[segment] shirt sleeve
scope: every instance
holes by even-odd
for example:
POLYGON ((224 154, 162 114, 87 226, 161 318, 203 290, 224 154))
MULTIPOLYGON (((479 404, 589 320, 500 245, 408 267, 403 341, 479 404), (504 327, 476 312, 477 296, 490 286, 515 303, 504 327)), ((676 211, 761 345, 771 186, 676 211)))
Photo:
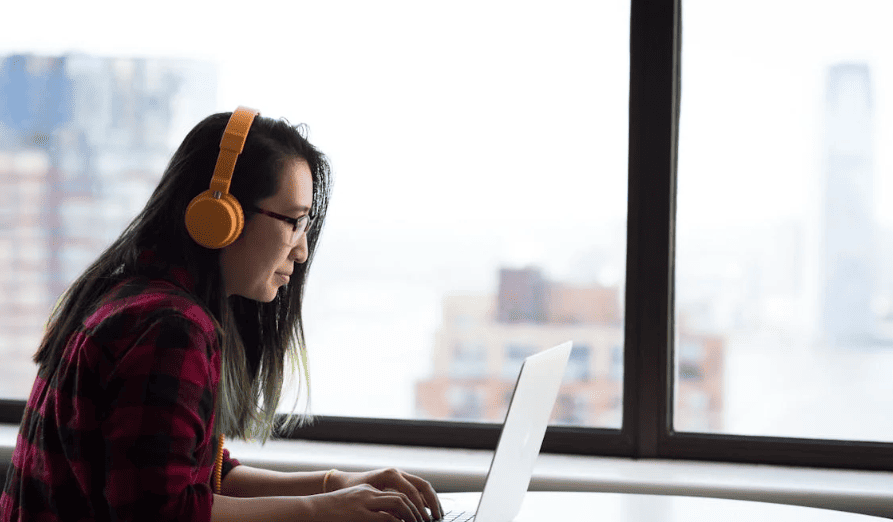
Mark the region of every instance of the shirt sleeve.
POLYGON ((189 520, 195 522, 209 521, 213 497, 205 464, 196 456, 200 445, 207 451, 208 431, 214 406, 211 361, 207 338, 194 323, 183 316, 172 313, 154 320, 120 358, 108 382, 109 411, 103 426, 105 438, 105 472, 104 491, 113 520, 189 520))
POLYGON ((229 452, 230 451, 224 448, 223 464, 222 467, 221 480, 223 480, 230 471, 235 467, 242 464, 236 459, 231 457, 229 452))

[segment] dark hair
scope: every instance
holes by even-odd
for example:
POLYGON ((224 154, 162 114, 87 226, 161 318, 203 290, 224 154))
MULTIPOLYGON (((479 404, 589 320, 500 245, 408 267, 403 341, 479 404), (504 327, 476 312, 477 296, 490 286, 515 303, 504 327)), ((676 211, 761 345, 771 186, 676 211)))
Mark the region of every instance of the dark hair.
MULTIPOLYGON (((34 358, 43 377, 48 379, 54 374, 70 334, 77 330, 104 294, 121 282, 138 274, 138 258, 143 251, 152 250, 165 262, 186 268, 195 282, 194 295, 216 321, 222 345, 223 366, 218 399, 215 432, 232 437, 269 437, 286 375, 286 361, 290 360, 293 369, 303 369, 303 386, 309 394, 309 380, 302 317, 302 306, 304 286, 324 222, 331 188, 331 173, 327 158, 306 140, 306 127, 259 116, 254 119, 233 175, 229 192, 243 205, 252 204, 277 193, 284 165, 299 157, 309 165, 313 180, 312 227, 307 231, 308 255, 306 262, 296 265, 289 284, 280 287, 276 297, 269 304, 237 296, 226 297, 219 261, 220 251, 204 248, 193 241, 186 230, 184 218, 186 208, 193 197, 208 188, 219 151, 220 140, 231 113, 219 113, 207 117, 190 131, 172 157, 157 187, 144 208, 123 232, 65 292, 51 315, 46 333, 34 358)), ((290 426, 300 421, 292 414, 290 426)), ((246 212, 246 222, 254 215, 246 212)))

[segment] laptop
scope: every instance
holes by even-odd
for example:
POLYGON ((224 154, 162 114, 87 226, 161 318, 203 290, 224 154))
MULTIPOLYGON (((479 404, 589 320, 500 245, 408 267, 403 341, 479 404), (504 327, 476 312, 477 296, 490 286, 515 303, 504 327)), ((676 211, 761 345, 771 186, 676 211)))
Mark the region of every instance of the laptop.
MULTIPOLYGON (((531 479, 533 470, 559 390, 572 347, 572 342, 568 341, 530 356, 524 360, 511 399, 497 446, 495 450, 478 505, 475 510, 450 510, 445 507, 444 521, 509 522, 517 516, 531 479)), ((449 504, 448 494, 442 497, 442 504, 449 504)))

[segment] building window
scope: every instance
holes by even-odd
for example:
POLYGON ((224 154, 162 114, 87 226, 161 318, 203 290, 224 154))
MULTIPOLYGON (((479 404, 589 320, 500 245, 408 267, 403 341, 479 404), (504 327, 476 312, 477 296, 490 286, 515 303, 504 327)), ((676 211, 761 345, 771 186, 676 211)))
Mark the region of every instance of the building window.
POLYGON ((450 373, 451 377, 458 379, 484 377, 487 373, 487 353, 484 343, 473 341, 459 341, 455 344, 455 348, 452 360, 450 373))
POLYGON ((575 344, 572 349, 566 370, 565 378, 565 382, 570 382, 577 381, 584 382, 589 381, 591 372, 591 348, 587 345, 577 345, 575 344))
POLYGON ((472 421, 481 419, 484 415, 484 409, 485 399, 482 391, 473 387, 459 386, 454 386, 449 389, 447 397, 449 404, 452 409, 451 418, 455 420, 468 420, 472 421))
POLYGON ((540 349, 535 346, 514 343, 506 346, 505 348, 503 361, 501 369, 501 377, 506 380, 514 381, 518 376, 525 358, 538 352, 540 349))

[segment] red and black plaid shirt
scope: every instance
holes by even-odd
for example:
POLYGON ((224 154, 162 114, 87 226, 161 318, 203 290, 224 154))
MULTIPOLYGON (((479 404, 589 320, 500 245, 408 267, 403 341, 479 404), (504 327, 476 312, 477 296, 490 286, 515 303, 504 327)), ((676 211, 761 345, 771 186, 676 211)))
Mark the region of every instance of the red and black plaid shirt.
MULTIPOLYGON (((21 425, 4 492, 0 498, 0 521, 164 520, 209 521, 213 496, 210 481, 216 448, 213 438, 214 408, 220 373, 219 343, 212 320, 191 295, 192 281, 183 269, 169 268, 119 284, 69 339, 57 371, 50 379, 36 378, 21 425)), ((225 454, 224 474, 239 463, 225 454)), ((149 252, 140 258, 143 265, 157 268, 149 252)))

